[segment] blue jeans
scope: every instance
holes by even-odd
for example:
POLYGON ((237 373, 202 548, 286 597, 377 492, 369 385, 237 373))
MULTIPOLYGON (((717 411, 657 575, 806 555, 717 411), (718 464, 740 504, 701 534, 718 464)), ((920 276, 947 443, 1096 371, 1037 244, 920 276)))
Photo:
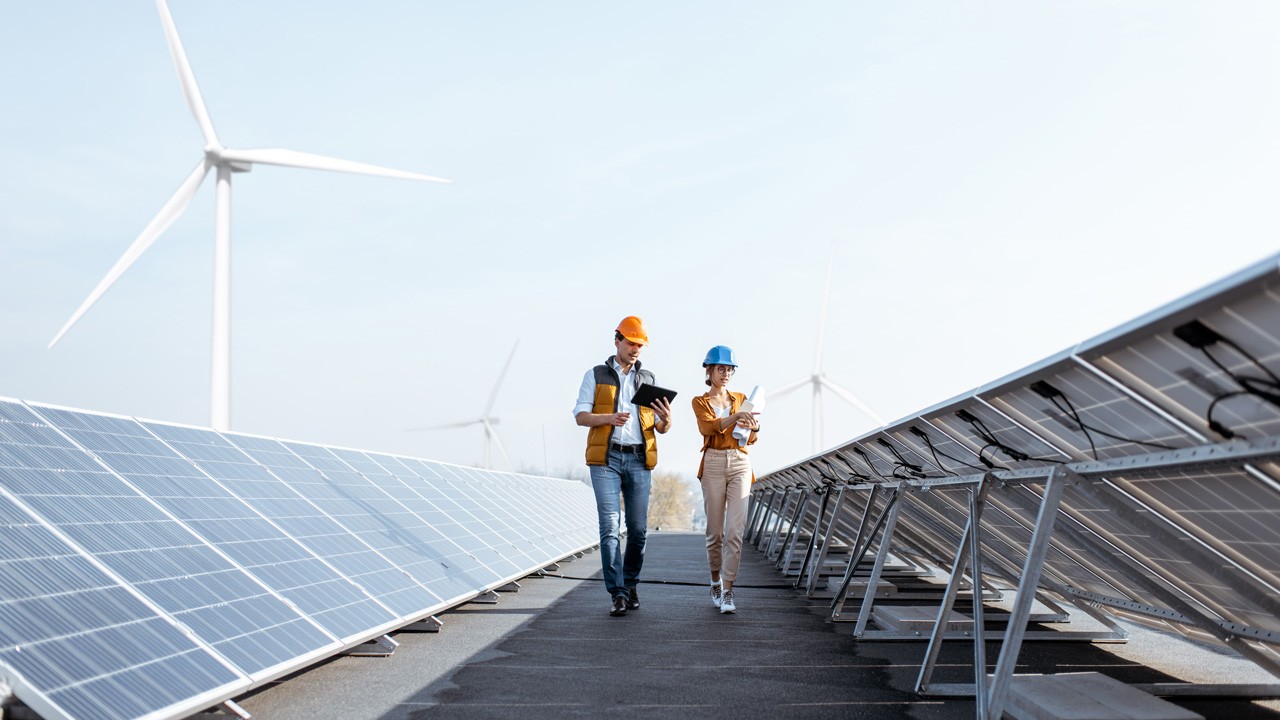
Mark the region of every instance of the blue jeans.
POLYGON ((652 472, 645 468, 644 454, 626 453, 610 449, 606 457, 606 465, 589 467, 598 512, 602 569, 606 588, 611 597, 637 586, 645 552, 647 516, 652 472), (624 508, 627 533, 625 559, 621 550, 620 520, 624 508))

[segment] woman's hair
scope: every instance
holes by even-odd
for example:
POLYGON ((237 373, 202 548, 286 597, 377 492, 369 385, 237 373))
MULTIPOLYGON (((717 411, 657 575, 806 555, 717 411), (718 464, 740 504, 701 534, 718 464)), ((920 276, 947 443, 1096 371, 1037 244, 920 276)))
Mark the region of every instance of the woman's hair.
POLYGON ((704 366, 705 378, 705 383, 708 387, 712 385, 711 378, 712 366, 704 366))

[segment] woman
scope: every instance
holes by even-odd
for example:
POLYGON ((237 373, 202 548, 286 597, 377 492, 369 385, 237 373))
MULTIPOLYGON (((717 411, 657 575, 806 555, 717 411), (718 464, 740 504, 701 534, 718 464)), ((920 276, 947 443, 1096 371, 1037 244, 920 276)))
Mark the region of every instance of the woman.
POLYGON ((707 521, 706 531, 712 602, 723 613, 735 613, 736 607, 732 590, 740 562, 750 486, 754 478, 746 447, 756 442, 759 425, 752 413, 741 410, 746 395, 729 391, 727 386, 737 367, 735 356, 729 347, 717 345, 708 352, 703 363, 709 391, 692 399, 692 406, 703 441, 703 457, 698 473, 701 484, 707 521), (737 426, 751 430, 745 442, 741 442, 733 433, 737 426))

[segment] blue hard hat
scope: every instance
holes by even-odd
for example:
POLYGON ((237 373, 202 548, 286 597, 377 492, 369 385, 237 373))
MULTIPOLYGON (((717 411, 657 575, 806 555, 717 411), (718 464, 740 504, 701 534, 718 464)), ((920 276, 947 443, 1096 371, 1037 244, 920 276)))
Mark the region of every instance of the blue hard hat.
POLYGON ((736 358, 733 350, 727 346, 718 345, 711 348, 708 352, 703 363, 703 367, 707 367, 713 365, 724 365, 733 367, 737 366, 736 358))

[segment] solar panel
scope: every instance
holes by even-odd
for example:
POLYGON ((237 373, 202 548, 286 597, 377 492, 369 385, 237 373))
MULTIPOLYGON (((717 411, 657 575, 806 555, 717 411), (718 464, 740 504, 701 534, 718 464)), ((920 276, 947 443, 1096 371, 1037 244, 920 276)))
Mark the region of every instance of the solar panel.
POLYGON ((28 509, 21 498, 57 491, 49 482, 65 475, 70 482, 105 475, 87 456, 69 451, 63 443, 49 445, 48 431, 30 411, 14 402, 0 401, 0 679, 46 718, 133 718, 152 714, 187 714, 247 687, 250 682, 205 646, 196 642, 145 598, 124 585, 105 565, 73 545, 72 540, 28 509))
MULTIPOLYGON (((977 529, 985 571, 1007 575, 1013 560, 1043 587, 1082 603, 1095 603, 1215 638, 1227 637, 1238 651, 1280 676, 1280 470, 1280 259, 1278 255, 1139 319, 1018 372, 758 479, 753 534, 781 524, 785 506, 764 500, 779 488, 819 477, 825 481, 900 484, 924 491, 904 502, 902 535, 945 569, 947 550, 958 551, 960 529, 971 524, 964 495, 981 492, 986 506, 977 529), (932 491, 928 487, 944 480, 962 490, 932 491)), ((1003 654, 989 698, 997 709, 1013 667, 1003 654)), ((1015 657, 1022 630, 1010 629, 1005 646, 1015 657)))
POLYGON ((426 482, 414 488, 423 498, 448 516, 455 519, 488 550, 489 556, 503 559, 494 561, 499 568, 506 559, 515 564, 516 558, 524 555, 511 547, 510 536, 503 533, 510 530, 497 522, 494 514, 498 512, 498 507, 489 507, 488 502, 498 503, 499 495, 477 483, 476 479, 460 475, 457 468, 449 465, 418 460, 405 459, 404 463, 426 482))
POLYGON ((22 511, 7 494, 0 494, 0 649, 0 678, 46 718, 132 718, 154 713, 189 713, 210 703, 212 697, 226 697, 247 686, 249 682, 91 562, 36 519, 22 511))
POLYGON ((442 599, 401 570, 393 555, 383 552, 388 544, 372 533, 361 529, 366 523, 361 509, 342 502, 326 502, 315 493, 326 484, 324 477, 276 440, 229 433, 226 438, 270 472, 270 480, 242 482, 232 488, 241 496, 252 500, 257 507, 262 508, 294 537, 310 547, 381 602, 403 617, 420 617, 443 607, 442 599))
POLYGON ((437 543, 440 551, 446 553, 441 562, 472 578, 466 589, 475 590, 489 586, 514 574, 523 575, 517 563, 486 546, 468 529, 424 498, 416 489, 423 482, 403 464, 388 456, 378 458, 362 452, 335 449, 333 453, 349 464, 418 522, 443 537, 448 537, 450 542, 447 546, 437 543))
POLYGON ((70 453, 75 449, 68 437, 114 472, 46 465, 29 469, 39 475, 39 483, 8 488, 29 507, 251 677, 269 673, 301 656, 319 655, 337 645, 336 640, 147 497, 138 488, 163 496, 179 496, 195 489, 190 483, 199 473, 132 420, 41 406, 35 408, 47 424, 37 425, 42 446, 70 453))
POLYGON ((279 484, 264 470, 213 430, 143 422, 144 427, 193 464, 207 477, 185 478, 181 488, 170 489, 167 482, 141 484, 140 488, 178 518, 340 640, 349 643, 402 623, 399 617, 298 539, 289 535, 277 518, 271 518, 244 498, 236 495, 231 488, 242 483, 279 484))
POLYGON ((457 565, 459 554, 455 545, 418 516, 396 501, 324 447, 285 441, 284 446, 306 462, 313 471, 304 484, 300 476, 286 480, 332 516, 341 516, 347 527, 390 559, 403 571, 441 599, 442 607, 474 594, 482 583, 472 575, 477 572, 476 566, 470 562, 457 565))
POLYGON ((261 683, 516 579, 596 543, 593 495, 580 483, 474 470, 417 460, 133 419, 0 399, 0 682, 43 717, 80 720, 184 717, 261 683))

